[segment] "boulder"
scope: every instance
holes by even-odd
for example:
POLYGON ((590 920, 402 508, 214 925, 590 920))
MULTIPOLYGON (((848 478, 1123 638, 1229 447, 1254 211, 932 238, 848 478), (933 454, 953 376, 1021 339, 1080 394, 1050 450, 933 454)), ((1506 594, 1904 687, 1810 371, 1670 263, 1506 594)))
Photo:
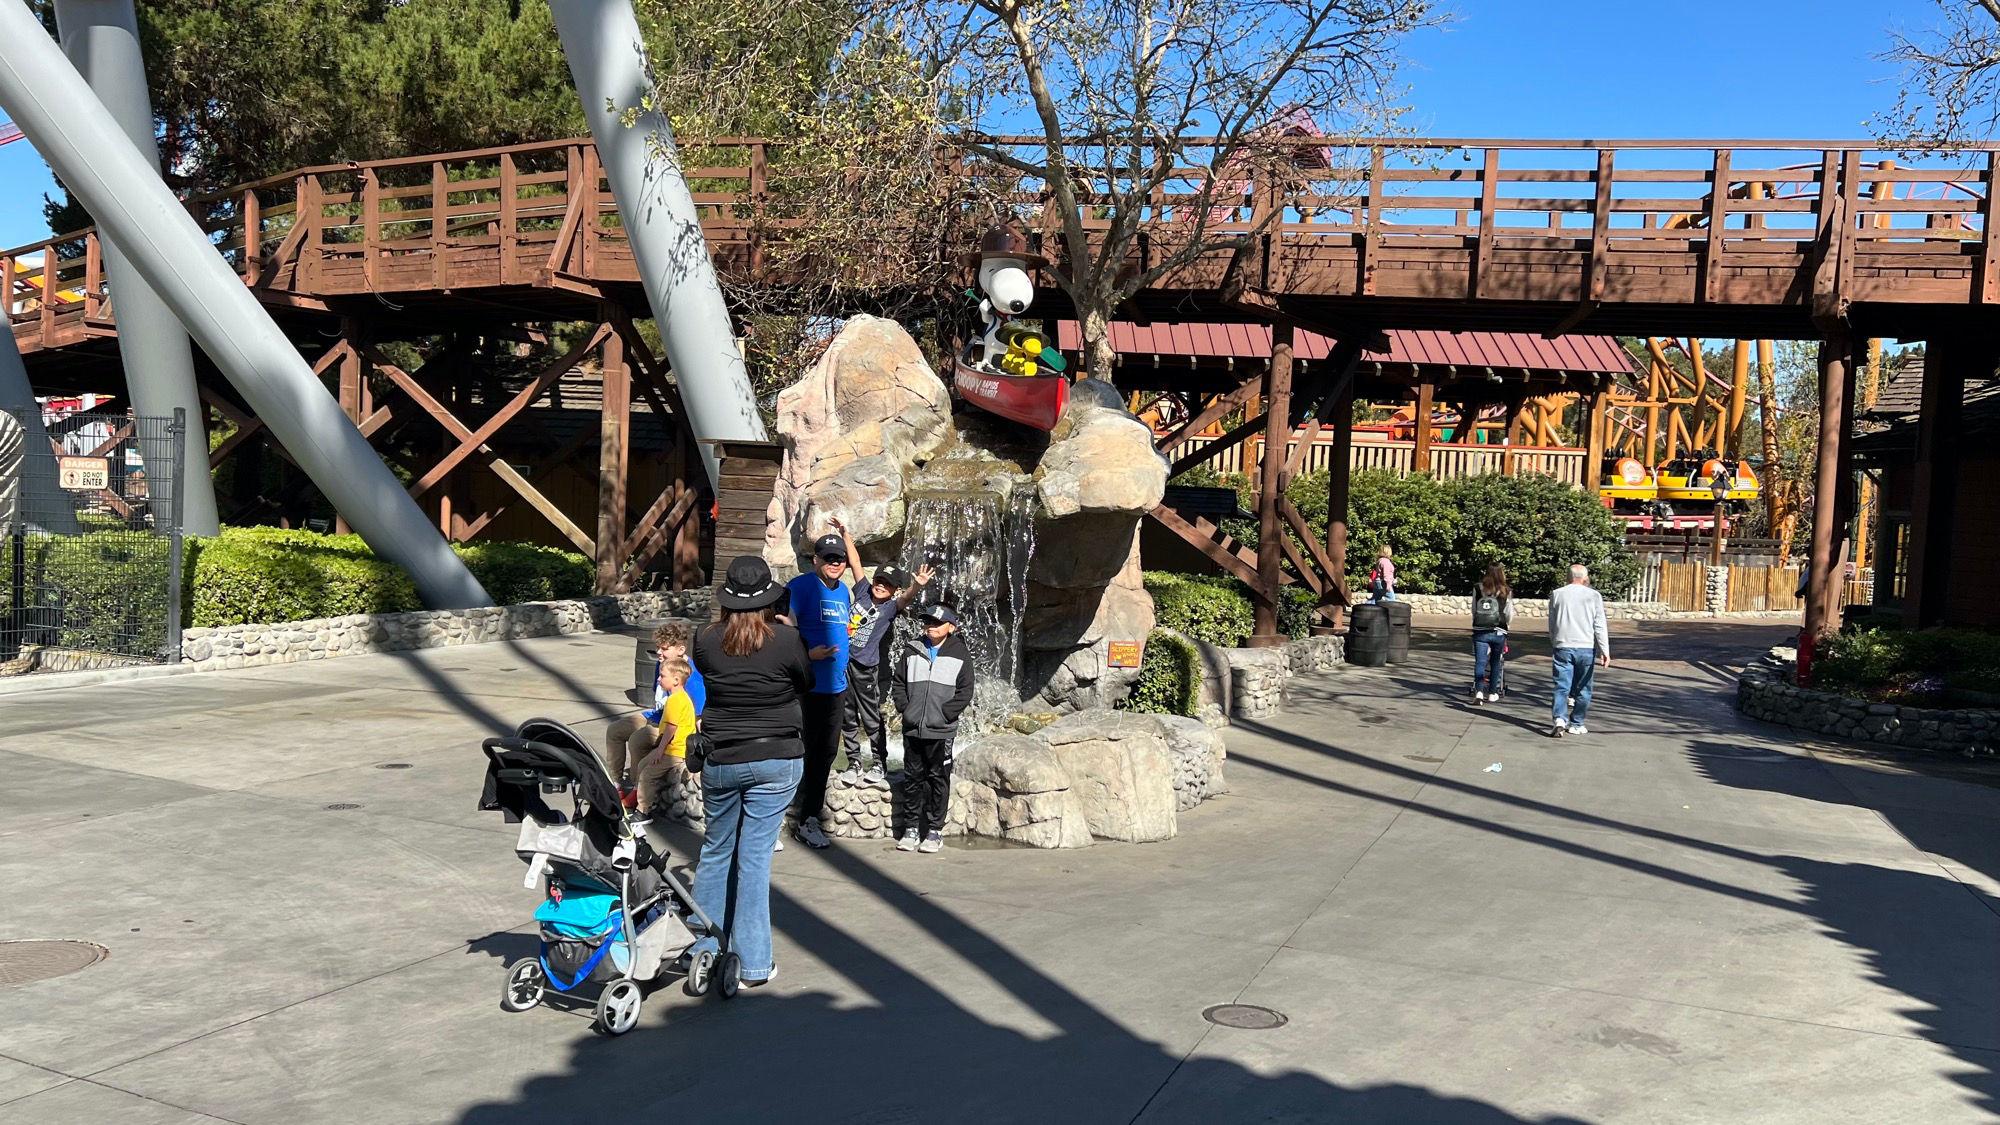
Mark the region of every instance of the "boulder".
POLYGON ((1039 496, 1048 515, 1057 520, 1080 514, 1099 515, 1121 513, 1142 514, 1157 506, 1162 499, 1169 465, 1154 448, 1152 430, 1125 409, 1116 392, 1097 380, 1081 380, 1034 474, 1039 496))
POLYGON ((1035 794, 1065 790, 1069 785, 1068 777, 1048 746, 1030 737, 1008 733, 980 734, 969 746, 955 754, 954 780, 962 778, 1010 794, 1035 794))
POLYGON ((1133 641, 1144 645, 1156 620, 1152 598, 1144 589, 1143 572, 1135 536, 1121 566, 1105 586, 1071 590, 1029 584, 1029 609, 1023 625, 1023 643, 1027 678, 1023 688, 1045 707, 1061 711, 1108 707, 1124 696, 1140 670, 1109 667, 1108 641, 1133 641))
POLYGON ((949 393, 908 333, 893 321, 861 314, 849 319, 805 377, 778 396, 776 428, 787 454, 771 506, 764 554, 773 566, 792 567, 830 516, 840 516, 860 544, 892 538, 902 530, 903 472, 933 456, 952 436, 949 393))
POLYGON ((1165 726, 1154 717, 1106 710, 1091 710, 1069 715, 1038 732, 1036 737, 1050 746, 1070 779, 1070 793, 1075 795, 1093 836, 1136 843, 1170 839, 1177 833, 1177 799, 1174 787, 1174 764, 1168 750, 1165 726))
POLYGON ((1194 807, 1204 800, 1228 792, 1223 777, 1223 767, 1226 760, 1226 744, 1220 733, 1198 718, 1162 715, 1156 717, 1165 729, 1167 749, 1174 762, 1174 783, 1178 808, 1183 811, 1194 807))

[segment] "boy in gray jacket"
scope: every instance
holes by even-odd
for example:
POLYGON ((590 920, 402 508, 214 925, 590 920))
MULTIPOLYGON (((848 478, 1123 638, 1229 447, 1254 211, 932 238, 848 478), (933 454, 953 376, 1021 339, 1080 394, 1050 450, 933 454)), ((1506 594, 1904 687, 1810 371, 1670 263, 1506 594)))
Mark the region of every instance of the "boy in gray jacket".
POLYGON ((898 804, 904 827, 896 849, 934 854, 942 848, 942 828, 947 818, 953 758, 952 751, 958 721, 974 694, 973 662, 966 644, 955 635, 958 622, 954 609, 941 603, 925 606, 919 618, 923 631, 920 640, 900 652, 894 671, 892 695, 903 722, 904 778, 898 804))

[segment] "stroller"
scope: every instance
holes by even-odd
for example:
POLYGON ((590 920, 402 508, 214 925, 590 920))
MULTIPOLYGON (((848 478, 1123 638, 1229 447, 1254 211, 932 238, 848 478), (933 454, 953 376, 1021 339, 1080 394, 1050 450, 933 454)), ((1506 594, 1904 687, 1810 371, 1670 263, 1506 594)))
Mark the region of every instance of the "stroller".
MULTIPOLYGON (((594 1028, 618 1036, 636 1026, 647 985, 656 983, 694 940, 695 933, 723 933, 694 904, 692 895, 668 868, 668 857, 628 822, 616 786, 595 753, 579 736, 557 721, 535 718, 521 723, 512 737, 487 738, 482 747, 489 761, 479 808, 503 811, 508 822, 522 825, 515 850, 529 866, 524 887, 545 880, 545 900, 534 916, 542 924, 537 957, 514 965, 503 988, 502 1009, 519 1013, 539 1005, 550 990, 566 995, 598 984, 594 1028), (567 793, 567 812, 548 804, 567 793)), ((735 973, 716 973, 716 956, 704 950, 691 964, 685 984, 690 995, 699 995, 712 985, 725 996, 735 994, 735 973)))

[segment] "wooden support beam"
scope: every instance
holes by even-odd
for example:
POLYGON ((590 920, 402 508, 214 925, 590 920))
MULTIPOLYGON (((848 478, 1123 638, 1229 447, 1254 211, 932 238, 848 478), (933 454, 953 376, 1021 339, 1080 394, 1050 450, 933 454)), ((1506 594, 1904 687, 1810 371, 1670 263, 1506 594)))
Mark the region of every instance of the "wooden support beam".
POLYGON ((1500 174, 1498 148, 1488 147, 1484 150, 1481 176, 1480 221, 1474 258, 1468 281, 1469 297, 1476 298, 1484 295, 1485 280, 1492 258, 1496 236, 1497 187, 1500 174))
POLYGON ((1273 345, 1263 384, 1266 412, 1265 448, 1259 476, 1258 503, 1259 528, 1258 571, 1259 583, 1269 596, 1258 601, 1254 632, 1248 643, 1256 648, 1281 645, 1286 638, 1280 630, 1276 611, 1286 537, 1278 510, 1282 492, 1283 470, 1293 429, 1290 412, 1294 334, 1290 327, 1281 325, 1273 328, 1273 345))
POLYGON ((1248 586, 1254 601, 1267 601, 1271 596, 1260 586, 1256 567, 1238 554, 1225 548, 1215 537, 1219 530, 1205 520, 1192 524, 1173 509, 1163 505, 1151 510, 1150 516, 1248 586))
POLYGON ((1259 381, 1253 377, 1226 394, 1217 397, 1187 421, 1157 442, 1156 447, 1162 454, 1171 456, 1174 450, 1245 403, 1258 392, 1259 381))
POLYGON ((1928 340, 1919 417, 1910 509, 1909 554, 1903 603, 1905 626, 1919 628, 1941 624, 1946 604, 1962 442, 1965 378, 1970 363, 1979 356, 1978 345, 1963 337, 1928 340))
POLYGON ((1190 453, 1173 462, 1169 472, 1169 479, 1179 475, 1195 465, 1205 463, 1241 443, 1265 425, 1267 418, 1267 413, 1258 413, 1201 449, 1190 453))
POLYGON ((1720 301, 1720 282, 1725 248, 1728 211, 1731 150, 1723 148, 1714 150, 1711 175, 1711 190, 1706 202, 1707 236, 1701 247, 1699 263, 1702 281, 1700 299, 1708 304, 1720 301))
MULTIPOLYGON (((533 470, 526 479, 529 486, 537 489, 559 471, 571 465, 570 459, 580 450, 598 437, 595 431, 585 428, 579 430, 552 453, 538 456, 533 470)), ((469 521, 465 526, 464 539, 469 540, 476 538, 484 529, 511 507, 511 502, 503 497, 494 506, 469 521)))
POLYGON ((1840 550, 1839 506, 1836 499, 1841 489, 1839 474, 1842 463, 1844 400, 1850 390, 1854 372, 1852 339, 1840 331, 1821 343, 1819 354, 1821 414, 1817 449, 1809 583, 1807 594, 1804 626, 1808 636, 1817 639, 1832 635, 1839 627, 1840 568, 1846 552, 1840 550))
POLYGON ((1415 424, 1412 470, 1416 472, 1428 472, 1431 467, 1431 416, 1434 405, 1434 385, 1427 380, 1419 383, 1413 418, 1415 424))
POLYGON ((630 369, 626 362, 624 337, 613 331, 604 336, 601 355, 603 396, 600 417, 597 529, 597 594, 623 593, 620 555, 626 536, 627 475, 629 460, 631 386, 630 369))
MULTIPOLYGON (((1307 522, 1288 497, 1280 496, 1278 510, 1283 520, 1307 551, 1309 563, 1294 557, 1294 564, 1301 568, 1301 573, 1322 599, 1322 606, 1331 603, 1344 607, 1349 604, 1349 596, 1344 586, 1343 576, 1328 553, 1321 545, 1307 522), (1312 580, 1315 573, 1320 581, 1312 580)), ((1288 550, 1296 550, 1286 538, 1288 550)))
MULTIPOLYGON (((494 434, 529 406, 611 334, 609 326, 601 323, 592 334, 543 371, 526 387, 477 429, 460 434, 460 445, 445 456, 409 488, 413 497, 423 497, 470 455, 483 449, 494 434)), ((418 381, 370 349, 365 354, 374 365, 455 434, 464 428, 452 414, 425 391, 418 381)))
POLYGON ((1600 148, 1597 153, 1597 163, 1594 175, 1595 195, 1593 203, 1591 246, 1586 280, 1582 300, 1593 305, 1604 300, 1608 266, 1614 173, 1614 149, 1600 148))
POLYGON ((1300 471, 1317 441, 1328 415, 1345 396, 1351 400, 1352 385, 1363 349, 1361 343, 1357 340, 1339 342, 1327 359, 1333 375, 1325 392, 1314 406, 1311 420, 1286 459, 1280 487, 1288 487, 1300 471))
POLYGON ((1351 382, 1333 407, 1334 436, 1329 463, 1326 565, 1338 594, 1337 605, 1322 599, 1322 614, 1336 629, 1341 623, 1341 611, 1352 604, 1350 595, 1345 586, 1345 564, 1349 526, 1350 489, 1353 435, 1353 391, 1351 382))
MULTIPOLYGON (((592 557, 596 555, 595 540, 555 504, 530 484, 528 480, 481 440, 474 443, 475 432, 465 425, 411 376, 370 351, 363 354, 394 383, 461 442, 460 450, 466 450, 468 443, 483 459, 494 474, 507 483, 584 553, 592 557)), ((418 495, 413 484, 412 495, 418 495)))
POLYGON ((1584 487, 1592 496, 1596 494, 1598 483, 1602 478, 1605 449, 1606 414, 1608 394, 1605 388, 1598 388, 1588 396, 1588 407, 1583 423, 1585 428, 1584 441, 1586 451, 1584 469, 1584 487))
POLYGON ((678 479, 662 496, 662 500, 673 497, 673 504, 653 522, 642 520, 639 526, 642 530, 626 548, 627 559, 622 565, 619 584, 626 588, 651 562, 660 550, 674 541, 680 528, 695 514, 695 505, 700 493, 678 479))

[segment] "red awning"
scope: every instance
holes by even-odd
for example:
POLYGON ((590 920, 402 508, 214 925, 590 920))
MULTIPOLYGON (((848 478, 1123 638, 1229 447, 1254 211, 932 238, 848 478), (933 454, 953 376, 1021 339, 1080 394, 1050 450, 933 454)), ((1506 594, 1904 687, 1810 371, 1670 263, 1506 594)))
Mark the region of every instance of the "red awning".
MULTIPOLYGON (((1550 339, 1530 334, 1481 332, 1403 331, 1391 331, 1388 353, 1366 352, 1363 360, 1389 363, 1462 367, 1468 375, 1486 367, 1509 371, 1519 370, 1586 373, 1628 373, 1633 362, 1615 338, 1606 336, 1567 336, 1550 339)), ((1271 328, 1250 324, 1156 323, 1144 326, 1115 321, 1111 328, 1111 346, 1120 356, 1201 357, 1252 359, 1268 357, 1271 346, 1271 328)), ((1324 359, 1334 342, 1318 334, 1303 331, 1296 336, 1294 355, 1307 360, 1324 359)), ((1074 321, 1059 322, 1058 347, 1073 353, 1081 347, 1081 333, 1074 321)))

